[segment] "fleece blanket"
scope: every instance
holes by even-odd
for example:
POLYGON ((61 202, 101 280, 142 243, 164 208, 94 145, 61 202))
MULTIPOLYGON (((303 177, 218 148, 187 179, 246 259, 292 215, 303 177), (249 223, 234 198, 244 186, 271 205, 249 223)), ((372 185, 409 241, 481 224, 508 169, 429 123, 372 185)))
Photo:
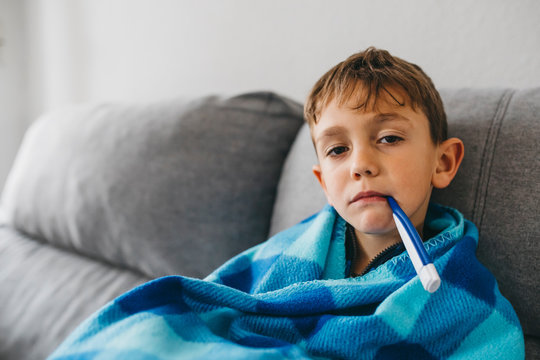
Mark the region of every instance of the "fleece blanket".
POLYGON ((475 254, 478 238, 476 227, 455 210, 431 204, 425 224, 435 236, 425 242, 425 246, 441 276, 442 285, 433 295, 423 289, 406 252, 393 258, 361 277, 346 278, 345 239, 346 223, 330 206, 303 222, 275 236, 266 242, 235 257, 204 280, 175 276, 160 278, 136 288, 114 300, 86 321, 51 355, 50 359, 292 359, 317 358, 350 359, 524 359, 523 335, 516 314, 509 303, 500 293, 495 279, 476 259, 475 254))

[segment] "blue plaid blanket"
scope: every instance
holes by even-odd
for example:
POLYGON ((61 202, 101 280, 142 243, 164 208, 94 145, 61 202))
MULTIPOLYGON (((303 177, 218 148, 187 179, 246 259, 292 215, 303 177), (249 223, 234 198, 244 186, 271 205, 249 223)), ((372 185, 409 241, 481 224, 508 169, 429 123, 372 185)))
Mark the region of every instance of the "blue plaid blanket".
POLYGON ((438 234, 424 243, 441 276, 442 282, 440 289, 431 295, 423 288, 405 251, 361 277, 345 278, 345 221, 329 206, 305 221, 273 237, 268 241, 233 258, 203 281, 179 276, 159 278, 134 289, 112 301, 86 321, 51 355, 50 359, 299 359, 310 358, 355 359, 524 359, 524 342, 520 325, 512 306, 500 293, 494 277, 477 261, 475 254, 478 238, 476 227, 455 210, 431 204, 426 221, 427 226, 438 234))

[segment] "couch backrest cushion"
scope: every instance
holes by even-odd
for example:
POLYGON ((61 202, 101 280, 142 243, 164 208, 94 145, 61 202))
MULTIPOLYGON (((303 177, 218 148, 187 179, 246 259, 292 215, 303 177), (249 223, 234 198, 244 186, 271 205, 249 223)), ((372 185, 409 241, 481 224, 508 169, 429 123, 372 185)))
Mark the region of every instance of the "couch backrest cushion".
POLYGON ((450 124, 450 136, 460 137, 465 143, 465 158, 458 176, 448 188, 433 194, 433 200, 459 209, 478 226, 480 237, 477 254, 482 263, 488 267, 498 280, 501 291, 514 306, 526 334, 540 337, 540 305, 538 301, 540 244, 540 88, 515 91, 511 90, 474 90, 446 91, 442 93, 450 124))
POLYGON ((149 105, 106 104, 71 108, 44 117, 37 121, 27 133, 3 193, 2 206, 8 221, 17 229, 47 242, 101 259, 110 263, 135 269, 151 277, 174 274, 202 277, 237 253, 264 240, 268 233, 274 198, 283 162, 302 122, 302 105, 270 93, 253 93, 231 98, 208 97, 191 101, 173 101, 149 105))
MULTIPOLYGON (((540 305, 537 300, 540 247, 540 218, 539 214, 540 194, 539 188, 540 182, 540 89, 515 91, 500 89, 449 89, 441 92, 448 117, 450 136, 460 137, 465 143, 465 157, 457 176, 448 188, 434 191, 432 200, 457 208, 469 219, 476 223, 480 232, 478 255, 480 260, 492 271, 498 280, 502 292, 513 304, 527 334, 540 336, 540 305)), ((286 161, 281 179, 270 232, 275 233, 303 219, 320 209, 325 202, 322 191, 311 173, 311 167, 316 161, 307 126, 303 126, 286 161)))
POLYGON ((318 162, 307 124, 304 124, 300 130, 283 167, 283 172, 280 180, 271 225, 270 236, 293 225, 313 214, 319 211, 327 202, 323 191, 312 172, 312 166, 318 162))

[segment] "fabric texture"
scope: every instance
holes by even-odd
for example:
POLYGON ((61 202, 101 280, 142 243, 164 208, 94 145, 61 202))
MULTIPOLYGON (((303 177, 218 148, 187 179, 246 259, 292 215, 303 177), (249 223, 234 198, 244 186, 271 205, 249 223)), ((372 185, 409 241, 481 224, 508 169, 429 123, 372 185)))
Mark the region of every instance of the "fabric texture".
POLYGON ((432 294, 425 292, 405 251, 363 276, 356 278, 345 278, 345 222, 329 205, 316 215, 229 261, 204 281, 177 276, 160 278, 135 289, 116 299, 81 325, 49 359, 114 359, 239 358, 247 359, 264 358, 426 359, 442 358, 455 359, 518 359, 524 357, 523 337, 518 319, 510 304, 499 292, 495 279, 474 257, 478 236, 476 227, 455 210, 431 204, 426 221, 427 226, 438 235, 426 241, 425 245, 441 276, 442 282, 440 289, 432 294))
POLYGON ((525 334, 535 336, 537 343, 536 348, 540 347, 540 303, 538 297, 540 266, 540 209, 539 205, 540 183, 540 88, 520 90, 500 89, 466 89, 441 91, 449 121, 449 135, 459 137, 465 143, 465 157, 458 173, 448 188, 441 190, 435 189, 432 196, 433 201, 459 209, 469 219, 477 225, 479 232, 478 258, 495 276, 505 297, 509 299, 519 317, 525 334))
POLYGON ((232 256, 267 239, 273 205, 282 165, 302 121, 302 106, 297 103, 272 93, 260 92, 225 98, 213 96, 191 100, 180 99, 151 104, 109 104, 87 105, 64 109, 39 119, 27 133, 3 194, 2 205, 6 221, 17 230, 54 245, 90 256, 121 267, 131 268, 150 277, 177 274, 203 278, 232 256))
POLYGON ((0 225, 0 360, 43 359, 48 355, 85 319, 109 301, 134 287, 150 280, 150 278, 97 261, 74 254, 37 241, 8 227, 0 225))

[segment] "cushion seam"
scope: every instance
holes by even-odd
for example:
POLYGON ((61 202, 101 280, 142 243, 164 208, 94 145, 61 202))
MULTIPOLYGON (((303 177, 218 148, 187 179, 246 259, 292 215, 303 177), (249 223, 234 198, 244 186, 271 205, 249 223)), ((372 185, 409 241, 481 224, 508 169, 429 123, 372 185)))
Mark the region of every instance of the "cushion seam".
POLYGON ((8 225, 2 225, 0 228, 3 228, 11 232, 14 236, 24 240, 34 242, 43 247, 47 247, 63 253, 81 257, 92 262, 99 263, 105 266, 113 268, 120 271, 126 271, 138 276, 146 278, 150 280, 156 277, 145 273, 140 270, 129 267, 125 265, 121 265, 110 262, 102 258, 97 257, 70 247, 63 246, 43 240, 43 239, 33 235, 27 234, 15 228, 8 225))
POLYGON ((509 105, 516 90, 506 90, 501 97, 497 106, 497 109, 492 119, 487 135, 481 160, 480 174, 476 189, 476 196, 472 216, 473 222, 477 224, 479 230, 481 233, 482 223, 484 216, 484 210, 487 199, 487 194, 489 187, 489 183, 494 155, 494 150, 496 146, 501 127, 509 105))

